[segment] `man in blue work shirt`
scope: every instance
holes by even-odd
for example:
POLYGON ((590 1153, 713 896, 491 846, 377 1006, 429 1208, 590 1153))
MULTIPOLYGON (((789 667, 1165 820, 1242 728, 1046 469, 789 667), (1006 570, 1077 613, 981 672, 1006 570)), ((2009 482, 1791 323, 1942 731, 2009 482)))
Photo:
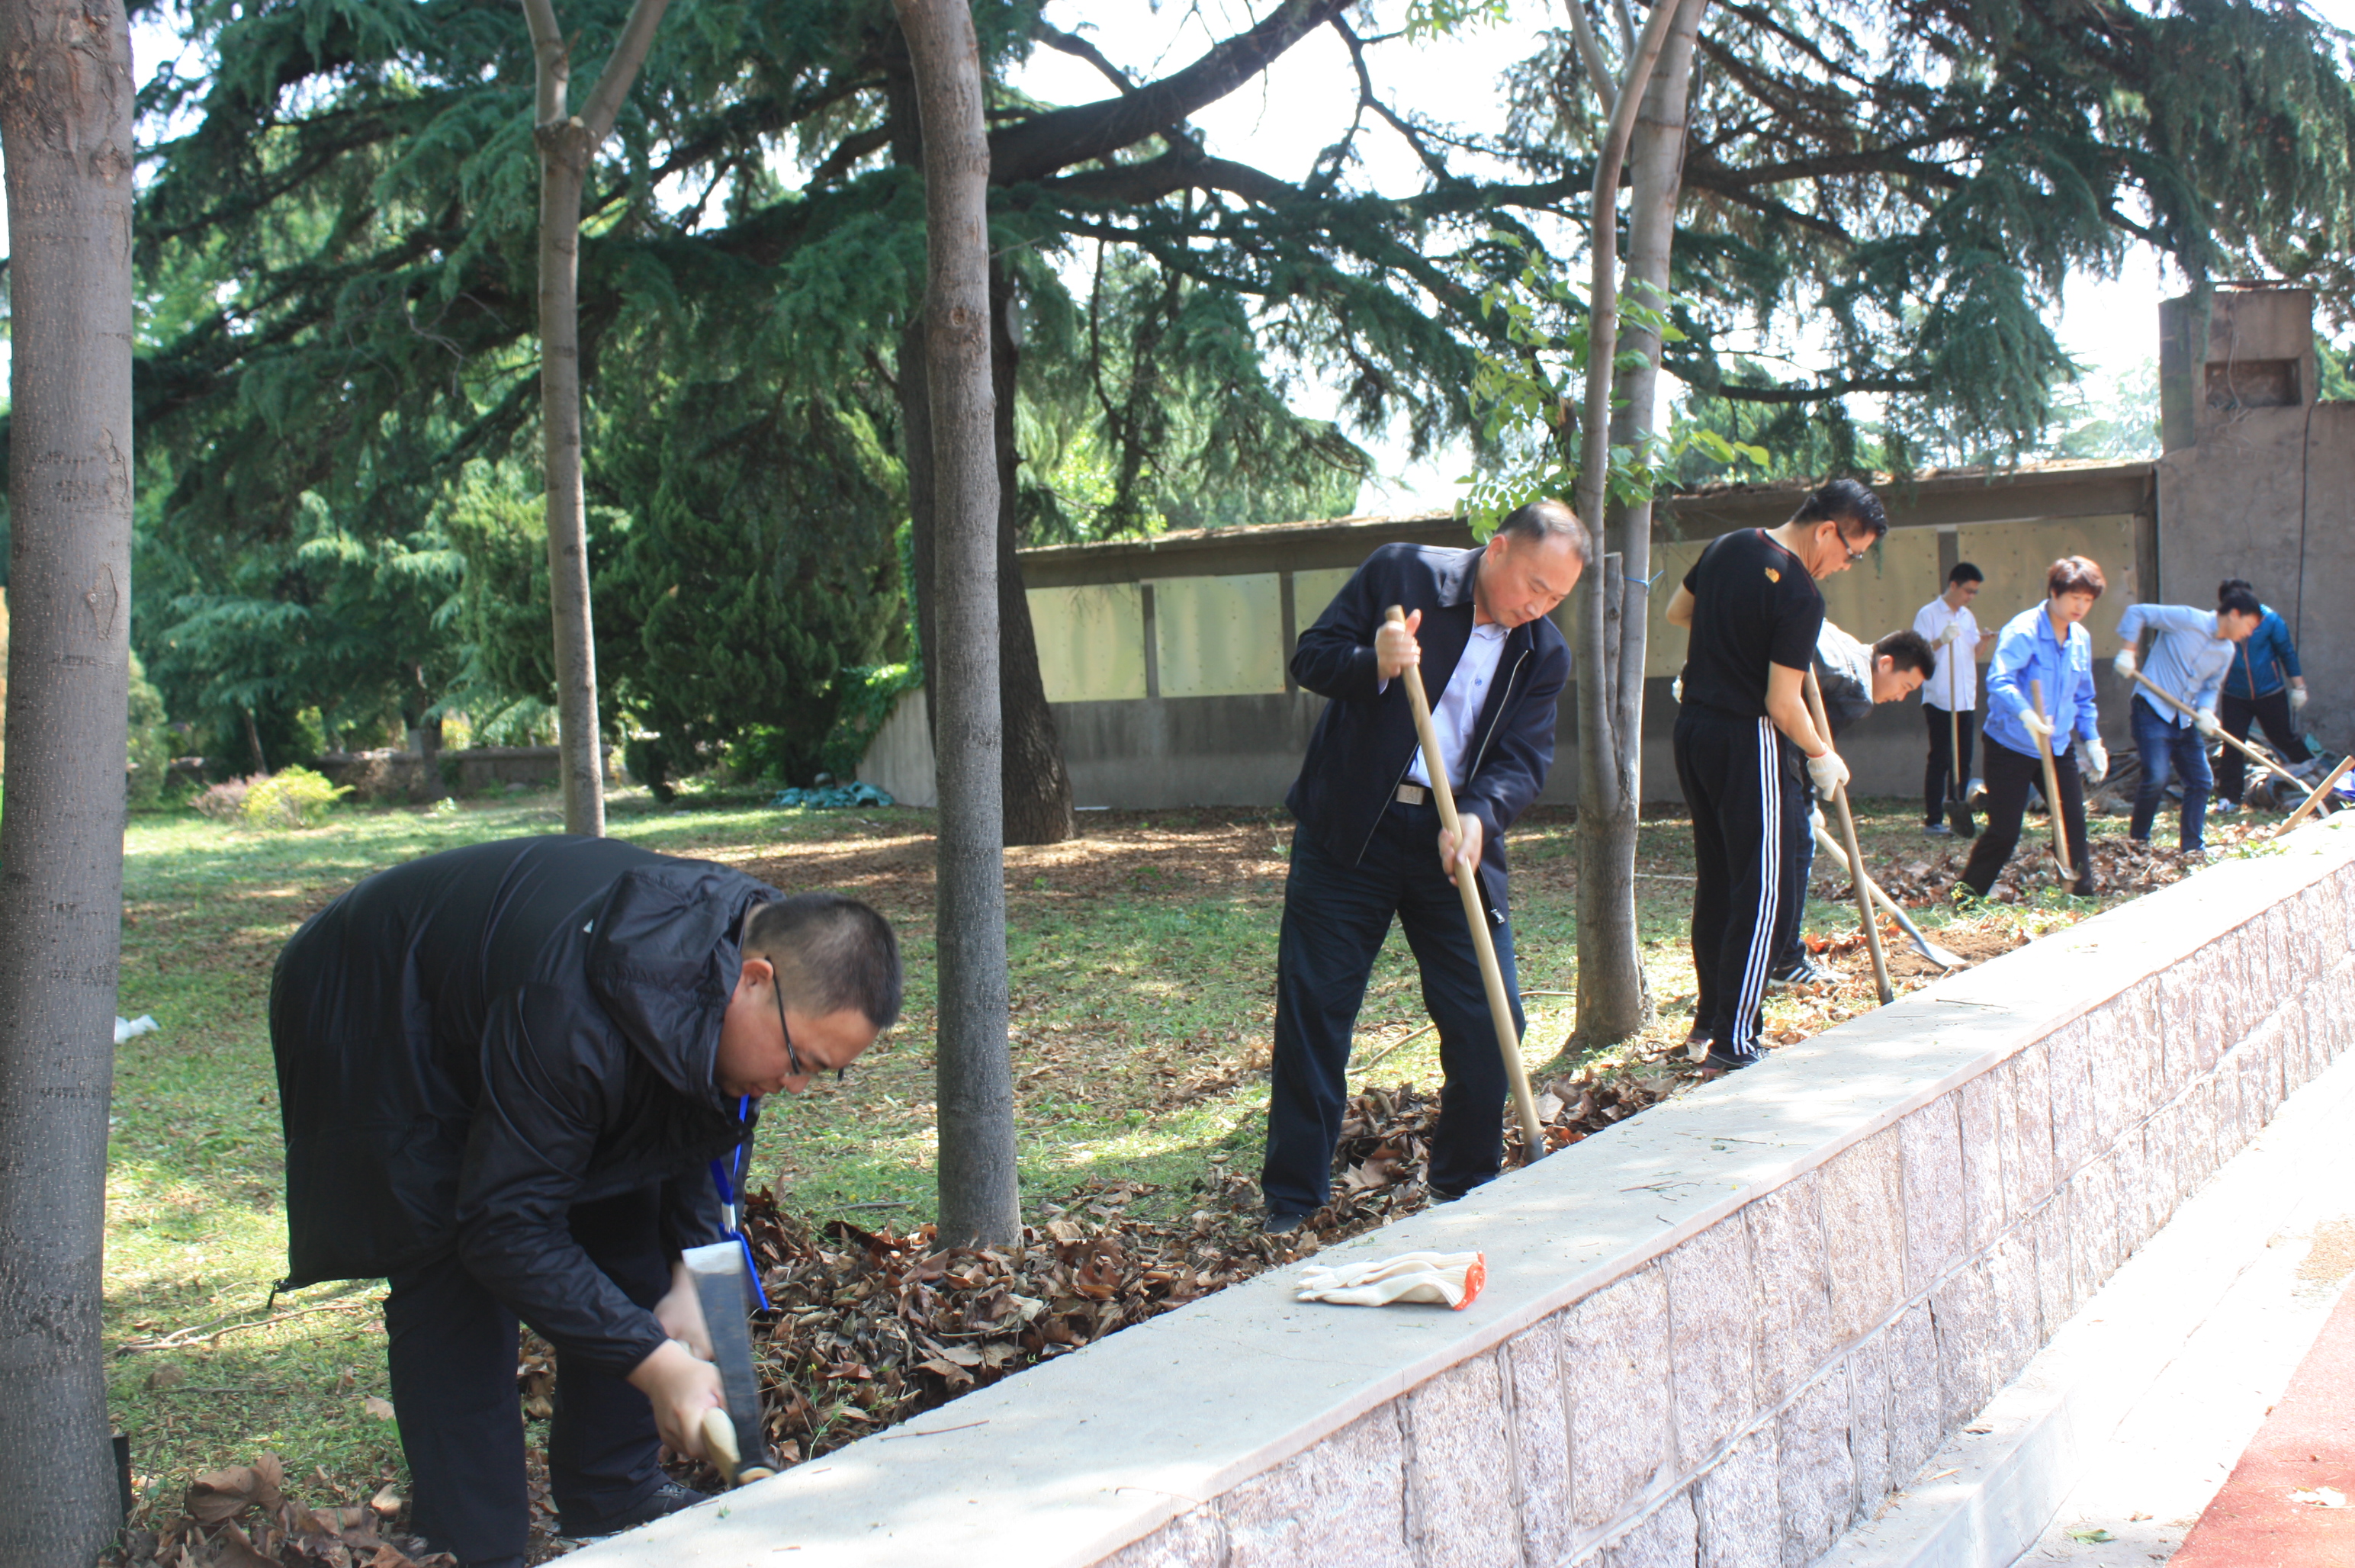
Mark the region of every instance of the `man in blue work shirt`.
POLYGON ((2186 856, 2202 853, 2206 800, 2212 783, 2206 748, 2222 729, 2215 709, 2235 645, 2246 640, 2262 618, 2262 605, 2245 589, 2224 594, 2221 610, 2211 613, 2180 605, 2137 604, 2127 608, 2117 629, 2124 645, 2114 661, 2117 675, 2131 686, 2137 686, 2138 641, 2146 627, 2155 633, 2148 667, 2140 676, 2179 707, 2137 688, 2130 706, 2132 730, 2143 769, 2128 832, 2135 842, 2146 844, 2171 776, 2180 780, 2182 791, 2179 847, 2186 856))
POLYGON ((2086 781, 2099 783, 2109 763, 2101 740, 2093 683, 2091 638, 2080 624, 2106 586, 2102 571, 2091 559, 2074 555, 2054 562, 2048 571, 2048 601, 2012 618, 1999 632, 1987 680, 1984 761, 1987 820, 1966 864, 1959 887, 1985 898, 2017 846, 2030 786, 2041 782, 2040 736, 2053 753, 2059 801, 2047 803, 2064 824, 2079 895, 2094 892, 2083 794, 2086 781))
MULTIPOLYGON (((2289 627, 2275 611, 2260 603, 2262 617, 2255 631, 2241 645, 2227 670, 2218 710, 2224 733, 2244 741, 2254 724, 2261 723, 2268 741, 2293 773, 2311 763, 2313 755, 2296 720, 2308 696, 2289 627)), ((2242 795, 2243 763, 2240 752, 2228 745, 2219 759, 2211 812, 2237 810, 2242 795)), ((2244 580, 2229 579, 2220 585, 2220 604, 2237 589, 2254 598, 2254 587, 2244 580)))

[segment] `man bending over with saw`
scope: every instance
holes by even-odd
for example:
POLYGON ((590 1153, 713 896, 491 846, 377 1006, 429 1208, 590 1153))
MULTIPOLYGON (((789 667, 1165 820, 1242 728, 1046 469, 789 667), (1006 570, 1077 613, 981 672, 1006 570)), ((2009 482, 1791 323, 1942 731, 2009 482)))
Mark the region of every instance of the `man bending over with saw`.
POLYGON ((874 910, 828 892, 786 896, 736 871, 602 839, 545 836, 453 849, 370 876, 306 923, 280 955, 271 994, 271 1025, 287 1147, 290 1288, 329 1280, 384 1277, 391 1392, 412 1484, 414 1529, 469 1568, 521 1568, 528 1539, 525 1440, 516 1381, 518 1318, 556 1346, 559 1385, 547 1447, 560 1531, 575 1537, 623 1530, 701 1500, 657 1468, 658 1445, 702 1457, 701 1416, 722 1401, 719 1372, 686 1347, 709 1345, 680 1251, 723 1240, 761 1095, 802 1089, 817 1072, 841 1072, 898 1017, 902 985, 895 934, 874 910))
POLYGON ((1557 703, 1570 670, 1569 648, 1549 615, 1576 582, 1589 558, 1587 533, 1566 506, 1540 500, 1512 512, 1484 548, 1462 550, 1394 543, 1377 549, 1299 641, 1290 667, 1301 687, 1328 698, 1287 805, 1296 817, 1281 928, 1269 1130, 1262 1182, 1269 1232, 1288 1233, 1327 1201, 1354 1024, 1374 959, 1395 916, 1418 960, 1425 1003, 1438 1029, 1445 1090, 1430 1151, 1428 1183, 1442 1202, 1493 1179, 1500 1169, 1507 1077, 1469 927, 1454 878, 1457 864, 1475 866, 1508 996, 1518 996, 1502 836, 1541 789, 1552 757, 1557 703), (1462 839, 1442 832, 1401 672, 1420 667, 1462 828, 1462 839), (1384 619, 1393 604, 1408 611, 1402 625, 1384 619))

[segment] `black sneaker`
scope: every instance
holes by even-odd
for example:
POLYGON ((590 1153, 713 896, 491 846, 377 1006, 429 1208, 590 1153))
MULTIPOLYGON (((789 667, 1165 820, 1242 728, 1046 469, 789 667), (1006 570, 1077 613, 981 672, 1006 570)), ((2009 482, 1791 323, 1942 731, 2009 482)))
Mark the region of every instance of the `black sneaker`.
POLYGON ((592 1520, 559 1509, 559 1532, 571 1539, 586 1539, 613 1534, 640 1526, 710 1499, 709 1495, 666 1477, 636 1507, 592 1520))
POLYGON ((1269 1212, 1264 1216, 1262 1226, 1263 1233, 1270 1235, 1289 1235, 1300 1230, 1309 1216, 1304 1213, 1282 1213, 1269 1212))
POLYGON ((1954 837, 1954 832, 1950 825, 1943 821, 1924 825, 1923 831, 1925 837, 1954 837))
POLYGON ((1838 977, 1835 972, 1816 963, 1811 955, 1802 952, 1797 957, 1770 972, 1766 983, 1771 987, 1785 987, 1835 982, 1838 977))

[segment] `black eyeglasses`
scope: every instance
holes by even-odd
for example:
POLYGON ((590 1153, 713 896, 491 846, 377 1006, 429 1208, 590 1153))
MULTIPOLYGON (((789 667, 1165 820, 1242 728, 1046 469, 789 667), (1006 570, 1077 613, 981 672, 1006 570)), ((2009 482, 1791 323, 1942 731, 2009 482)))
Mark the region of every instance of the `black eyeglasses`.
MULTIPOLYGON (((792 1040, 782 999, 782 987, 774 984, 773 972, 773 992, 792 1075, 805 1078, 815 1077, 816 1073, 804 1066, 792 1040)), ((847 1067, 832 1068, 838 1083, 844 1081, 847 1073, 847 1067)))

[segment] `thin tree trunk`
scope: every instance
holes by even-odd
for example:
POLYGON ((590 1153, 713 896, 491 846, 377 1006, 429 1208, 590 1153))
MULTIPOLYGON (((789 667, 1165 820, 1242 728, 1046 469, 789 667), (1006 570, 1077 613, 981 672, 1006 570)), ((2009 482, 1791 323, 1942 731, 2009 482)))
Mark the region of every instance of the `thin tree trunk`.
MULTIPOLYGON (((1014 414, 1018 351, 1010 331, 1011 284, 1001 267, 991 265, 991 347, 999 499, 997 532, 1000 699, 1003 742, 1001 785, 1005 843, 1027 845, 1064 842, 1075 832, 1070 779, 1039 664, 1034 630, 1018 555, 1019 530, 1014 414)), ((936 505, 929 382, 925 369, 925 316, 920 310, 901 336, 898 389, 909 492, 918 639, 927 693, 938 693, 940 672, 935 649, 934 563, 936 505)), ((910 134, 895 138, 894 157, 912 165, 922 159, 921 137, 910 134)), ((895 98, 892 112, 900 123, 913 129, 913 109, 895 98)), ((937 705, 931 708, 938 747, 937 705)))
POLYGON ((11 603, 5 816, 0 825, 0 1564, 90 1564, 115 1534, 122 1514, 111 1449, 101 1337, 106 1155, 119 957, 125 788, 133 445, 132 353, 133 89, 130 40, 121 0, 0 0, 0 129, 11 235, 11 603))
POLYGON ((1007 1025, 1007 986, 1003 860, 1003 740, 999 688, 999 478, 993 379, 987 217, 988 153, 977 42, 966 0, 894 0, 913 69, 926 196, 928 264, 924 351, 933 506, 932 687, 939 773, 936 1082, 940 1241, 948 1245, 1003 1245, 1018 1235, 1020 1222, 1007 1025))
POLYGON ((541 168, 538 307, 540 341, 545 496, 566 831, 598 837, 605 831, 602 740, 585 522, 578 305, 578 261, 581 199, 589 167, 617 117, 668 0, 637 0, 581 117, 568 112, 570 57, 550 0, 523 0, 537 61, 535 132, 541 168))
MULTIPOLYGON (((1577 905, 1578 1000, 1574 1040, 1587 1046, 1623 1038, 1641 1028, 1650 1016, 1651 1000, 1640 957, 1633 886, 1638 800, 1636 761, 1640 752, 1640 700, 1635 727, 1623 725, 1612 656, 1614 615, 1605 595, 1614 575, 1598 561, 1581 577, 1577 698, 1580 735, 1579 859, 1577 905)), ((1589 343, 1576 511, 1600 532, 1606 517, 1613 370, 1617 348, 1617 195, 1624 159, 1638 109, 1648 101, 1654 67, 1681 5, 1662 3, 1652 10, 1609 100, 1614 106, 1595 167, 1590 234, 1593 261, 1589 343)), ((1641 627, 1621 629, 1621 653, 1632 636, 1636 677, 1640 683, 1641 627)), ((1637 569, 1623 558, 1617 581, 1633 581, 1637 569)))

